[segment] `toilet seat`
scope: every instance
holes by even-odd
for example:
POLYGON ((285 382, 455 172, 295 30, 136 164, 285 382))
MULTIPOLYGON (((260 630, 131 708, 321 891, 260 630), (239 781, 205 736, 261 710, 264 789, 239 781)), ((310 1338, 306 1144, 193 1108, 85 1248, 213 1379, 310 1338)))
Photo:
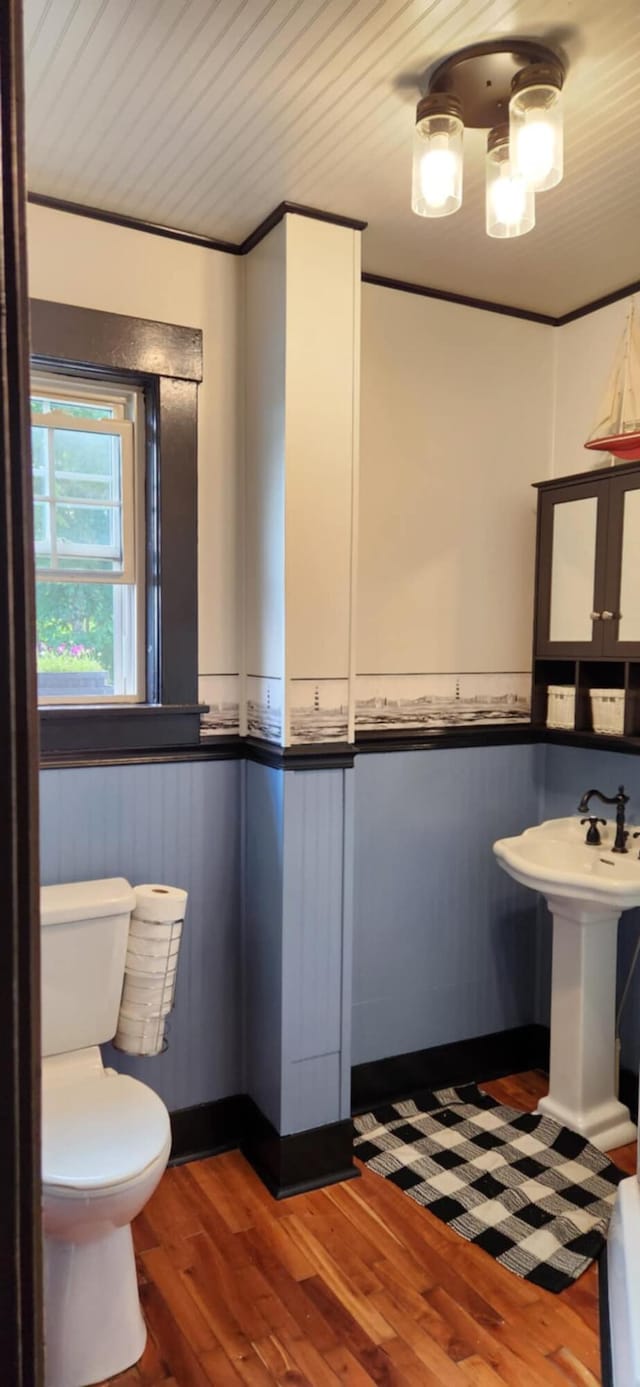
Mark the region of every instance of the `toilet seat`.
POLYGON ((154 1091, 132 1077, 101 1070, 66 1084, 43 1084, 42 1147, 42 1178, 44 1187, 67 1196, 106 1193, 137 1181, 160 1159, 166 1163, 171 1137, 169 1114, 163 1102, 154 1091))

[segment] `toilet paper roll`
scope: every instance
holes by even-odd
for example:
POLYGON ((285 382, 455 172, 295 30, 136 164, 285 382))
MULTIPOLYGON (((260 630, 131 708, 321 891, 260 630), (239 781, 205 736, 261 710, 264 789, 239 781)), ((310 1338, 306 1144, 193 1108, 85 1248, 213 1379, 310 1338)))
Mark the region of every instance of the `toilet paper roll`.
POLYGON ((131 1021, 127 1018, 120 1018, 117 1032, 113 1044, 122 1051, 134 1055, 154 1056, 161 1053, 164 1047, 165 1017, 157 1017, 149 1020, 131 1021))
POLYGON ((167 923, 161 922, 150 922, 136 917, 132 917, 129 930, 129 940, 141 940, 157 942, 168 940, 174 941, 180 939, 182 933, 183 925, 181 921, 167 923))
POLYGON ((134 888, 136 904, 131 917, 118 1025, 114 1045, 130 1054, 153 1055, 160 1053, 164 1046, 165 1020, 173 1004, 179 950, 188 896, 183 889, 157 884, 147 884, 134 888))
POLYGON ((188 893, 182 889, 159 884, 147 884, 134 887, 136 902, 132 916, 134 920, 138 919, 151 923, 173 923, 184 919, 188 897, 188 893))

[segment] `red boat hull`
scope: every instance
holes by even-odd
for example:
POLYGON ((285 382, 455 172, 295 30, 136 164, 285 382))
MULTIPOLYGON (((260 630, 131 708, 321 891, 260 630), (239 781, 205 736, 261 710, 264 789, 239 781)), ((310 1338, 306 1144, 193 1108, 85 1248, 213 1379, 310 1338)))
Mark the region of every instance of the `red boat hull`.
POLYGON ((587 441, 584 446, 588 449, 608 452, 623 461, 640 461, 640 431, 587 441))

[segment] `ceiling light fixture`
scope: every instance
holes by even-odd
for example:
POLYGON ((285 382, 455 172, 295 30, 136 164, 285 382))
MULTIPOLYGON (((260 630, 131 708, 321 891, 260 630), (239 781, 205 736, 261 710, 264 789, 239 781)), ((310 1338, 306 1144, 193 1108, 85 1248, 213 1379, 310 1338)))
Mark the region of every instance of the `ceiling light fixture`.
POLYGON ((563 153, 561 97, 565 68, 556 54, 545 45, 533 40, 511 38, 471 45, 448 56, 424 75, 425 93, 417 105, 413 159, 412 210, 422 217, 443 217, 457 211, 462 202, 464 126, 489 129, 486 165, 486 230, 490 236, 504 239, 522 235, 535 225, 535 193, 555 186, 563 176, 563 153))

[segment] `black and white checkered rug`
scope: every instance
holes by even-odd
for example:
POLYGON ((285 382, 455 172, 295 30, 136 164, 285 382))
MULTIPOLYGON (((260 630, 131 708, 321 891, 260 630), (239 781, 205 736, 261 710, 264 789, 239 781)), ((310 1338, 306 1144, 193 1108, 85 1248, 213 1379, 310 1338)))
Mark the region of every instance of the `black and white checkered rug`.
POLYGON ((591 1144, 550 1118, 506 1107, 472 1084, 420 1096, 419 1106, 412 1100, 386 1105, 355 1119, 355 1154, 370 1170, 387 1178, 467 1240, 477 1244, 515 1274, 553 1292, 560 1292, 578 1278, 602 1249, 617 1187, 625 1175, 591 1144))

